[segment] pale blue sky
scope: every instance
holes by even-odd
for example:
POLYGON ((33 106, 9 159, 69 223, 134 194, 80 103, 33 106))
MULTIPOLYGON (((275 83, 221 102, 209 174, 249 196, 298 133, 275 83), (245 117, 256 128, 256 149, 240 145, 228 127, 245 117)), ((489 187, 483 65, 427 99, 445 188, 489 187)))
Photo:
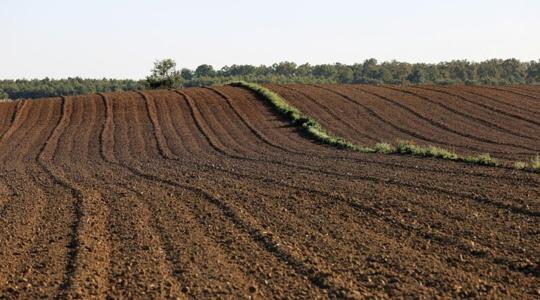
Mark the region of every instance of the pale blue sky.
POLYGON ((410 62, 436 62, 454 59, 482 60, 490 58, 516 58, 527 61, 540 59, 540 0, 487 1, 460 0, 352 1, 345 0, 323 1, 285 0, 263 1, 231 0, 227 1, 117 0, 70 1, 66 0, 0 0, 0 78, 61 78, 69 76, 127 78, 143 78, 149 71, 155 59, 174 58, 181 67, 193 68, 206 62, 218 68, 233 64, 270 64, 285 60, 300 63, 354 63, 373 57, 381 61, 393 59, 410 62))

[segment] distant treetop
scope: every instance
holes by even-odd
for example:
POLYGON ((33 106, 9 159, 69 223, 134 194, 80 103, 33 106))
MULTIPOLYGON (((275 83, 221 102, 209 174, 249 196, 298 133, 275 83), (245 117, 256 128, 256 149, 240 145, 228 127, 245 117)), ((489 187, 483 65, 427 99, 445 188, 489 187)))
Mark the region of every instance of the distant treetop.
POLYGON ((144 80, 89 79, 75 78, 52 80, 47 78, 39 80, 0 80, 0 99, 5 97, 13 99, 24 98, 37 98, 64 95, 72 95, 125 90, 140 90, 148 88, 172 88, 198 86, 207 86, 226 83, 233 80, 242 80, 260 83, 352 83, 375 84, 471 84, 493 85, 516 84, 540 84, 540 61, 522 62, 516 59, 493 59, 480 62, 472 62, 465 60, 456 60, 434 64, 418 63, 412 64, 403 62, 393 61, 379 63, 376 59, 368 59, 363 62, 349 65, 339 63, 316 65, 305 64, 299 65, 293 62, 280 62, 269 66, 237 65, 225 66, 218 70, 207 64, 200 65, 194 71, 184 67, 178 72, 176 62, 170 58, 156 61, 150 75, 144 80))

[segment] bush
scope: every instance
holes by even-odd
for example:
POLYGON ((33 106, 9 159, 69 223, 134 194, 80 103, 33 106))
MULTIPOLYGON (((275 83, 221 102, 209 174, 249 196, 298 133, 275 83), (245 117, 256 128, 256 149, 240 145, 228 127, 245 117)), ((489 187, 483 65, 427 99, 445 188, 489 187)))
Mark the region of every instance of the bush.
POLYGON ((519 161, 514 163, 514 168, 520 170, 522 170, 528 168, 528 164, 525 162, 524 162, 519 161))
POLYGON ((7 100, 9 97, 9 95, 1 89, 0 90, 0 101, 3 100, 7 100))
POLYGON ((396 148, 390 144, 388 143, 377 143, 373 148, 374 152, 378 153, 387 154, 395 153, 396 152, 396 148))
POLYGON ((470 163, 478 164, 482 165, 491 166, 496 166, 498 165, 498 161, 496 159, 491 157, 489 153, 485 153, 477 156, 467 156, 463 158, 463 161, 470 163))
POLYGON ((166 59, 159 61, 159 60, 154 63, 154 67, 151 72, 153 73, 146 78, 147 83, 148 87, 152 89, 167 88, 176 88, 181 87, 182 78, 180 72, 176 70, 176 62, 171 59, 166 59))
POLYGON ((540 155, 537 154, 531 161, 531 168, 535 170, 540 170, 540 155))

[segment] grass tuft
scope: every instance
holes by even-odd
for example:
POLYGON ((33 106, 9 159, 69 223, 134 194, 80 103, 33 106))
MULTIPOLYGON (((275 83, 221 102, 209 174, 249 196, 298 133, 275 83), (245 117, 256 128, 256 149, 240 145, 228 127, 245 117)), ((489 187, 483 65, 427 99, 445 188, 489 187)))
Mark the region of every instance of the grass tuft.
POLYGON ((489 153, 484 153, 486 154, 481 154, 477 156, 467 156, 462 158, 463 161, 468 163, 472 163, 481 165, 492 166, 497 166, 498 162, 496 158, 491 157, 489 153))
POLYGON ((519 170, 523 170, 528 168, 528 164, 526 162, 518 161, 514 163, 514 168, 519 170))
POLYGON ((531 168, 534 170, 540 170, 540 156, 538 153, 531 161, 531 168))
POLYGON ((391 154, 396 152, 396 148, 392 145, 388 143, 376 143, 373 148, 373 152, 385 154, 391 154))

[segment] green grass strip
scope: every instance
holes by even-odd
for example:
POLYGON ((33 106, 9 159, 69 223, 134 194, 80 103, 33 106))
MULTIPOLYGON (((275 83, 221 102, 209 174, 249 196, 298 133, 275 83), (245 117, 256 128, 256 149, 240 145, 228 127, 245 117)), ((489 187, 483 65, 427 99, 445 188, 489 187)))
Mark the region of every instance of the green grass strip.
MULTIPOLYGON (((244 87, 253 91, 269 102, 271 106, 277 110, 280 114, 296 126, 302 129, 304 133, 318 142, 342 149, 347 149, 367 153, 396 154, 435 158, 485 166, 500 166, 499 162, 488 153, 478 155, 462 156, 454 152, 441 148, 433 146, 420 146, 411 141, 398 140, 396 146, 389 143, 378 143, 371 147, 361 146, 355 144, 343 138, 332 135, 323 129, 323 127, 314 119, 304 114, 296 107, 292 106, 276 93, 258 84, 242 81, 234 81, 228 85, 244 87)), ((523 162, 516 162, 513 166, 514 169, 534 171, 540 172, 540 155, 532 159, 530 165, 523 162)))
POLYGON ((302 128, 303 132, 312 138, 321 143, 333 146, 342 149, 347 149, 365 152, 373 152, 372 150, 359 147, 348 141, 340 137, 334 136, 325 131, 319 123, 312 118, 305 115, 299 110, 289 104, 276 93, 260 85, 243 81, 239 81, 228 84, 234 86, 240 86, 252 90, 270 102, 271 106, 275 108, 280 114, 296 126, 302 128))

